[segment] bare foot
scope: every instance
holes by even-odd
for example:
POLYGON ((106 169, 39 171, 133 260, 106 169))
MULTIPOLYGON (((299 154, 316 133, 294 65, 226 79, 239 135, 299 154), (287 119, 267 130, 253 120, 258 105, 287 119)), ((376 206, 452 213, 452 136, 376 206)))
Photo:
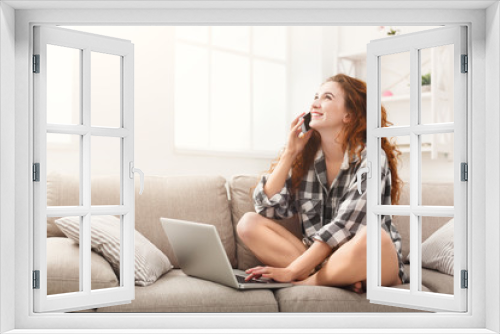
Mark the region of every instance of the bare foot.
POLYGON ((352 291, 358 293, 356 294, 361 294, 365 293, 365 291, 363 285, 361 281, 360 281, 345 287, 344 288, 352 291))

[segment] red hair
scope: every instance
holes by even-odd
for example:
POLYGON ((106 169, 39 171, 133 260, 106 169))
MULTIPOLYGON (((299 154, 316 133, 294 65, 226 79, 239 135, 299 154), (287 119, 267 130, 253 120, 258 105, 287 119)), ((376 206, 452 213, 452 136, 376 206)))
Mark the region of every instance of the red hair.
MULTIPOLYGON (((343 151, 348 150, 349 160, 355 153, 361 162, 361 153, 366 146, 367 110, 366 83, 358 79, 342 74, 338 74, 327 79, 325 82, 335 82, 339 84, 344 93, 345 107, 350 116, 350 122, 345 125, 343 131, 340 136, 343 151)), ((313 129, 313 134, 303 150, 297 157, 292 165, 292 189, 294 193, 297 190, 304 176, 307 172, 314 161, 316 154, 320 148, 321 142, 320 134, 313 129)), ((391 203, 394 205, 399 203, 402 187, 402 181, 399 177, 397 167, 397 159, 401 152, 386 138, 381 138, 382 148, 385 152, 391 173, 391 203)), ((383 128, 394 124, 387 120, 387 113, 383 105, 381 108, 381 124, 383 128)), ((276 162, 272 164, 269 172, 273 172, 276 162)))

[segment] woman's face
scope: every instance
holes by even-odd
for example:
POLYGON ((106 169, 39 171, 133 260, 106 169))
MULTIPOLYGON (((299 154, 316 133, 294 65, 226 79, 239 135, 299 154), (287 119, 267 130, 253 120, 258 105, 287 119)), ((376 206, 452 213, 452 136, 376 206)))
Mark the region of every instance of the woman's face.
POLYGON ((330 131, 339 132, 345 124, 349 122, 349 115, 345 107, 344 94, 343 90, 337 82, 327 82, 322 85, 317 93, 311 106, 311 118, 310 127, 319 132, 330 131))

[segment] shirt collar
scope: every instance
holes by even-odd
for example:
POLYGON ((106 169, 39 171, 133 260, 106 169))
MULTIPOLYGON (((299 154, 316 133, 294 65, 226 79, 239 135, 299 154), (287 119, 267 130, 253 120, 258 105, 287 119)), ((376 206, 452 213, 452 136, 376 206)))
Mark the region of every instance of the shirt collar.
MULTIPOLYGON (((344 158, 340 168, 342 170, 346 170, 350 168, 350 163, 355 163, 359 161, 358 155, 354 154, 353 155, 352 160, 353 161, 349 162, 349 158, 348 149, 347 149, 344 154, 344 158)), ((324 153, 320 147, 316 155, 314 163, 316 167, 319 164, 326 164, 325 162, 325 158, 324 153)))

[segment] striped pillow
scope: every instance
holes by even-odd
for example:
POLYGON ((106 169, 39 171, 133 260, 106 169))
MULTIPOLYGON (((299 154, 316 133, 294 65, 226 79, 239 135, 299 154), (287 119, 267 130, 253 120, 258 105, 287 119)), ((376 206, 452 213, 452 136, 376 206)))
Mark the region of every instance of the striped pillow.
MULTIPOLYGON (((422 243, 421 247, 422 253, 422 268, 433 269, 449 275, 454 275, 454 219, 452 219, 436 231, 422 243)), ((406 259, 410 260, 410 254, 406 259)))
MULTIPOLYGON (((135 230, 135 285, 142 286, 147 286, 152 284, 161 276, 173 267, 169 259, 160 250, 141 234, 135 230)), ((109 262, 118 278, 120 274, 120 219, 113 216, 92 216, 91 227, 91 249, 100 254, 109 262)), ((66 217, 55 220, 55 223, 65 235, 76 243, 79 243, 80 217, 66 217)))

